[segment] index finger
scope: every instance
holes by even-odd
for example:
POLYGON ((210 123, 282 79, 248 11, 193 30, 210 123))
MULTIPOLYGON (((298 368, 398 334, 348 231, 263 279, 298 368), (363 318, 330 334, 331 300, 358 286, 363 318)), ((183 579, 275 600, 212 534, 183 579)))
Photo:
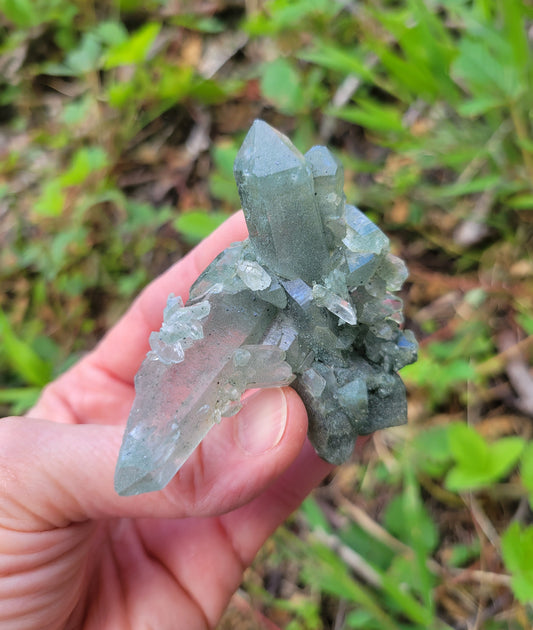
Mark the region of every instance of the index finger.
POLYGON ((198 276, 223 249, 233 242, 245 239, 248 235, 242 210, 229 218, 216 230, 184 257, 146 287, 121 319, 105 336, 91 355, 92 363, 113 377, 131 384, 135 375, 149 348, 148 338, 151 332, 160 328, 162 322, 163 312, 169 293, 180 295, 186 302, 190 287, 198 276))

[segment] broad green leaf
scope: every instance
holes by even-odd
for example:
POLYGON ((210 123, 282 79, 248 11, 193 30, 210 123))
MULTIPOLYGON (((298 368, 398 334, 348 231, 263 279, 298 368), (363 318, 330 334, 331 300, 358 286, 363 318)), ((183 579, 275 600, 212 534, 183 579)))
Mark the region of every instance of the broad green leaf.
POLYGON ((459 388, 465 388, 468 381, 476 381, 478 377, 471 361, 467 359, 451 359, 441 360, 428 354, 428 350, 424 349, 417 362, 402 368, 401 374, 405 382, 425 387, 435 402, 442 402, 452 389, 459 388))
POLYGON ((102 52, 101 44, 97 37, 92 33, 86 33, 81 40, 80 46, 69 53, 65 60, 65 65, 70 69, 72 74, 76 75, 82 75, 100 68, 100 59, 102 52))
POLYGON ((473 471, 484 470, 489 462, 489 451, 487 443, 481 435, 474 429, 463 423, 454 423, 449 425, 448 436, 451 452, 455 460, 462 468, 473 471))
POLYGON ((29 343, 18 337, 5 313, 0 308, 0 341, 7 361, 18 376, 28 383, 32 385, 41 387, 48 383, 51 377, 51 365, 39 357, 29 343))
POLYGON ((240 206, 240 200, 235 181, 232 177, 227 177, 218 172, 213 172, 209 177, 208 184, 211 195, 216 199, 226 202, 236 209, 240 206))
POLYGON ((21 28, 28 28, 39 23, 39 17, 36 13, 33 5, 32 0, 0 0, 0 12, 4 14, 7 18, 9 20, 21 28))
POLYGON ((279 58, 265 65, 263 71, 260 82, 262 92, 265 98, 271 102, 282 112, 288 114, 294 114, 304 109, 305 105, 300 76, 292 63, 283 58, 279 58))
POLYGON ((473 429, 462 423, 450 425, 449 436, 451 449, 457 464, 451 469, 446 478, 446 486, 453 491, 475 490, 494 482, 507 475, 517 463, 524 447, 524 440, 519 437, 506 437, 489 444, 473 429))
POLYGON ((504 23, 504 35, 511 46, 513 59, 513 65, 522 69, 527 69, 531 62, 528 42, 526 30, 524 23, 525 12, 523 4, 521 0, 507 0, 499 3, 503 15, 504 23))
POLYGON ((75 152, 69 169, 61 176, 60 181, 63 186, 74 186, 82 184, 90 174, 103 168, 108 165, 108 156, 104 149, 100 147, 82 147, 75 152))
POLYGON ((508 474, 514 467, 518 461, 523 451, 525 444, 523 438, 516 436, 508 436, 500 439, 489 445, 489 451, 492 475, 491 481, 497 480, 508 474))
POLYGON ((159 68, 159 79, 155 88, 158 97, 168 103, 169 105, 177 103, 189 94, 193 86, 194 73, 192 68, 187 66, 182 67, 169 64, 171 65, 161 65, 159 68))
POLYGON ((78 99, 67 102, 62 111, 62 119, 65 124, 71 126, 79 124, 88 116, 93 106, 95 106, 96 102, 90 95, 87 95, 78 99))
POLYGON ((501 541, 503 561, 512 574, 511 581, 511 585, 516 598, 523 603, 531 603, 533 600, 533 527, 531 526, 524 528, 518 523, 514 521, 503 535, 501 541))
POLYGON ((120 277, 117 282, 117 289, 119 294, 128 298, 136 294, 147 282, 147 272, 143 269, 138 269, 128 275, 120 277))
POLYGON ((136 232, 144 228, 148 228, 155 229, 161 226, 162 224, 171 219, 174 213, 171 207, 167 206, 160 207, 156 207, 149 203, 145 202, 137 201, 133 199, 119 200, 119 202, 124 203, 127 211, 127 222, 121 227, 131 232, 136 232))
POLYGON ((109 69, 124 65, 131 65, 140 63, 144 61, 161 28, 160 24, 151 22, 144 25, 136 31, 125 40, 110 48, 107 54, 105 62, 105 68, 109 69))
POLYGON ((180 215, 174 222, 174 226, 183 236, 186 240, 192 243, 197 243, 207 236, 226 220, 227 214, 220 212, 189 211, 180 215))
POLYGON ((229 141, 225 141, 214 145, 212 152, 213 160, 216 167, 223 175, 233 178, 233 166, 239 147, 233 142, 229 141))
POLYGON ((128 32, 123 23, 115 20, 107 20, 99 23, 93 31, 100 41, 107 46, 115 46, 126 41, 128 37, 128 32))
POLYGON ((202 103, 208 105, 218 104, 227 101, 229 96, 242 89, 245 83, 239 80, 233 80, 223 81, 212 79, 204 79, 200 78, 191 76, 190 96, 202 103))
POLYGON ((113 83, 109 86, 107 94, 109 105, 119 109, 126 106, 136 95, 136 87, 133 81, 129 82, 121 82, 113 83))
POLYGON ((64 208, 65 202, 65 195, 61 183, 59 179, 54 179, 45 183, 40 196, 34 205, 33 211, 37 214, 43 216, 59 216, 64 208))
POLYGON ((459 54, 453 64, 452 74, 458 83, 467 87, 474 96, 487 98, 504 95, 508 99, 515 100, 524 89, 524 85, 517 70, 511 63, 511 46, 495 31, 490 31, 485 34, 491 39, 477 39, 470 37, 464 37, 459 46, 459 54))

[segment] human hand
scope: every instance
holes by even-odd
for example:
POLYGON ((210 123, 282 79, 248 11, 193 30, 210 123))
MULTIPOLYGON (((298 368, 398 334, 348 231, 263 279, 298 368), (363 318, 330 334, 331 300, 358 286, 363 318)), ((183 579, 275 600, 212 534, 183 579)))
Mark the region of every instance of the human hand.
POLYGON ((263 390, 249 396, 239 414, 215 426, 168 486, 159 492, 124 498, 114 492, 113 475, 124 427, 134 396, 133 378, 148 349, 148 333, 159 329, 166 298, 171 291, 186 298, 190 285, 215 256, 231 242, 247 237, 243 216, 240 212, 144 290, 123 318, 91 353, 47 388, 27 417, 0 420, 0 628, 18 630, 153 628, 167 630, 214 627, 262 543, 331 469, 306 442, 307 419, 305 409, 297 394, 290 388, 263 390))

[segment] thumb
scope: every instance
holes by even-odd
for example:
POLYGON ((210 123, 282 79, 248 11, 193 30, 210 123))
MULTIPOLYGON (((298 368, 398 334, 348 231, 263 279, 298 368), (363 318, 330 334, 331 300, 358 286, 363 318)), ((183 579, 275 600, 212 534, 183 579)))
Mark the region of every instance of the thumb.
POLYGON ((21 531, 33 531, 65 526, 71 523, 92 519, 119 517, 170 517, 207 516, 228 512, 256 497, 288 467, 301 450, 307 430, 307 417, 303 404, 294 390, 287 388, 274 388, 260 391, 248 397, 239 413, 215 426, 171 482, 161 491, 128 497, 118 496, 114 489, 113 476, 124 427, 85 424, 70 425, 29 418, 5 418, 0 423, 0 481, 3 493, 0 502, 0 526, 21 531))

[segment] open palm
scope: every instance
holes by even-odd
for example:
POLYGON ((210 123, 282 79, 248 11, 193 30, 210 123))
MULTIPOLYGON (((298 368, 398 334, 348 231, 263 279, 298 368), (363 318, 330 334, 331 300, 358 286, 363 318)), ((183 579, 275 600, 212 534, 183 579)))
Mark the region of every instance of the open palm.
POLYGON ((215 427, 165 490, 134 497, 119 497, 113 490, 113 474, 124 427, 134 395, 133 378, 147 350, 148 333, 160 327, 163 308, 170 291, 185 297, 192 282, 214 257, 232 241, 244 238, 247 230, 240 212, 148 287, 94 351, 47 388, 29 417, 3 419, 0 423, 0 628, 10 630, 70 628, 175 630, 214 627, 239 583, 243 572, 269 534, 297 507, 306 495, 332 468, 319 459, 305 440, 307 424, 305 409, 292 389, 263 390, 248 397, 240 413, 215 427))

